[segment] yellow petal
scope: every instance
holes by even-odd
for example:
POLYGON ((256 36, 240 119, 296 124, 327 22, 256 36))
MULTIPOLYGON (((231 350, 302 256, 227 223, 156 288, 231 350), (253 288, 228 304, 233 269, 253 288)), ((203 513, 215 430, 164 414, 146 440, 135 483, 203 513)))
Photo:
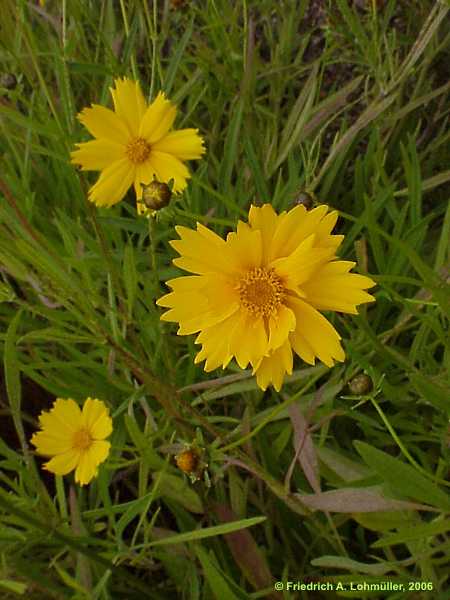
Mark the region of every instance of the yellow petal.
POLYGON ((201 224, 197 224, 197 231, 192 230, 183 226, 176 226, 176 230, 181 239, 172 241, 169 243, 182 257, 174 260, 173 263, 183 269, 197 274, 220 273, 232 276, 236 276, 239 272, 233 263, 228 260, 228 253, 226 253, 226 242, 201 224))
POLYGON ((312 234, 300 243, 295 250, 288 256, 274 260, 270 263, 270 267, 274 269, 278 275, 285 283, 286 287, 294 290, 300 285, 309 280, 321 265, 325 262, 331 259, 334 255, 334 251, 333 247, 320 248, 315 245, 315 234, 312 234))
POLYGON ((265 329, 263 318, 256 318, 248 314, 246 310, 241 310, 236 316, 234 327, 228 334, 229 338, 229 345, 230 353, 234 355, 240 367, 245 369, 249 363, 255 364, 258 363, 267 351, 267 335, 265 329))
POLYGON ((172 126, 176 115, 176 108, 165 96, 161 91, 147 109, 143 117, 140 127, 139 136, 145 139, 152 145, 166 135, 172 126))
POLYGON ((314 365, 316 357, 315 353, 305 337, 295 332, 289 336, 289 340, 294 351, 302 360, 309 364, 314 365))
POLYGON ((158 151, 152 149, 149 160, 151 164, 152 168, 155 172, 158 180, 167 184, 172 179, 174 180, 173 187, 174 193, 181 192, 186 187, 190 174, 188 169, 179 159, 172 155, 164 152, 158 151))
POLYGON ((197 355, 194 362, 197 364, 206 359, 206 363, 204 367, 205 372, 209 372, 221 366, 225 368, 232 358, 232 355, 229 350, 229 333, 235 322, 235 316, 233 315, 224 320, 224 321, 202 331, 197 337, 195 343, 202 343, 202 349, 197 355))
POLYGON ((288 339, 289 333, 295 329, 296 323, 295 315, 291 309, 281 304, 276 314, 270 316, 269 321, 269 341, 267 350, 274 350, 284 344, 284 342, 288 339))
MULTIPOLYGON (((316 237, 320 245, 329 237, 337 222, 338 216, 338 211, 333 210, 321 218, 315 228, 316 237)), ((323 209, 318 213, 318 217, 322 213, 325 205, 317 208, 323 209)))
POLYGON ((97 466, 95 462, 91 460, 87 451, 81 453, 75 473, 75 482, 79 483, 82 486, 88 484, 91 480, 97 473, 97 466))
POLYGON ((71 153, 71 160, 72 164, 76 164, 81 166, 83 170, 101 170, 105 168, 113 162, 125 157, 125 146, 107 139, 98 139, 83 143, 77 144, 78 149, 71 153))
POLYGON ((332 211, 324 216, 317 226, 315 231, 316 235, 316 245, 322 247, 333 247, 335 252, 344 239, 344 235, 331 235, 331 230, 335 227, 338 217, 338 211, 332 211))
POLYGON ((201 236, 196 238, 192 235, 193 231, 182 227, 176 227, 177 232, 182 237, 182 241, 174 241, 169 243, 183 256, 173 261, 176 266, 195 273, 204 274, 215 272, 219 272, 234 278, 240 277, 249 269, 260 265, 261 259, 261 249, 260 232, 248 230, 244 232, 229 234, 226 242, 202 225, 198 224, 197 231, 201 236))
POLYGON ((323 310, 331 310, 353 314, 357 314, 357 305, 376 301, 373 296, 364 291, 376 285, 371 279, 365 276, 347 272, 353 267, 355 263, 346 261, 335 261, 327 264, 321 267, 310 280, 302 285, 302 289, 306 296, 308 303, 317 308, 323 310))
POLYGON ((152 164, 151 161, 148 160, 143 163, 135 165, 135 170, 134 187, 136 195, 137 200, 141 200, 143 193, 143 188, 141 184, 147 185, 154 180, 156 173, 152 164))
POLYGON ((46 431, 39 431, 41 432, 34 433, 30 441, 35 446, 38 453, 41 454, 50 456, 64 453, 70 451, 72 447, 71 436, 55 435, 46 431))
POLYGON ((91 445, 88 451, 90 460, 94 462, 97 465, 105 461, 109 454, 111 446, 110 442, 105 441, 101 440, 95 440, 91 445))
POLYGON ((94 440, 101 440, 109 436, 112 431, 112 420, 109 415, 109 411, 104 402, 97 399, 88 398, 83 405, 82 416, 84 426, 94 440))
POLYGON ((79 452, 72 450, 73 451, 66 452, 62 454, 59 454, 43 465, 43 468, 57 475, 64 475, 68 473, 73 470, 77 466, 80 456, 79 452))
POLYGON ((204 372, 210 372, 221 366, 224 370, 233 357, 229 352, 227 346, 227 339, 222 337, 219 343, 212 344, 208 353, 208 346, 204 345, 201 350, 196 356, 194 362, 196 364, 206 360, 204 367, 204 372))
POLYGON ((263 206, 259 207, 252 205, 249 212, 249 222, 252 228, 261 232, 263 258, 262 259, 262 264, 267 265, 271 245, 274 233, 276 229, 279 218, 286 213, 282 213, 279 217, 275 212, 273 208, 270 204, 264 204, 263 206))
POLYGON ((274 234, 270 250, 269 260, 273 260, 277 258, 287 257, 295 251, 301 243, 311 235, 315 233, 318 225, 327 212, 328 208, 326 205, 322 205, 308 212, 303 205, 298 205, 287 213, 283 218, 279 218, 276 230, 274 234))
MULTIPOLYGON (((195 290, 202 293, 210 282, 210 278, 203 276, 192 276, 184 276, 171 279, 166 282, 166 285, 171 288, 175 292, 189 292, 195 290)), ((161 304, 161 306, 166 306, 165 304, 161 304)), ((156 303, 159 304, 159 301, 156 303)))
POLYGON ((94 104, 90 108, 86 108, 78 115, 78 119, 89 131, 94 137, 109 140, 124 145, 130 140, 130 133, 126 123, 121 119, 111 110, 99 105, 94 104))
POLYGON ((65 439, 71 436, 78 428, 81 422, 81 412, 77 403, 72 399, 57 399, 54 404, 50 412, 42 412, 39 418, 41 428, 52 435, 65 439))
POLYGON ((260 267, 262 263, 262 247, 261 232, 258 230, 253 230, 249 227, 239 227, 239 233, 231 232, 227 235, 226 244, 226 256, 242 274, 253 268, 260 267))
POLYGON ((116 114, 127 124, 128 129, 132 136, 137 137, 139 133, 140 124, 146 110, 146 103, 140 87, 139 82, 126 78, 114 80, 115 89, 109 88, 113 99, 116 114))
POLYGON ((202 315, 208 308, 208 304, 206 298, 201 294, 196 291, 182 294, 172 293, 162 297, 157 303, 161 306, 170 304, 174 305, 169 310, 161 316, 161 320, 180 323, 180 328, 179 335, 186 335, 188 331, 191 333, 198 331, 202 328, 202 315))
POLYGON ((268 385, 272 384, 278 393, 282 386, 285 374, 291 374, 293 366, 293 359, 291 347, 287 340, 283 345, 273 352, 268 356, 263 358, 254 372, 256 376, 258 386, 263 390, 267 389, 268 385))
POLYGON ((158 305, 172 309, 162 315, 161 320, 178 322, 180 326, 177 335, 185 335, 199 331, 222 321, 237 310, 239 306, 237 294, 230 285, 227 279, 218 274, 214 276, 188 277, 170 281, 175 291, 164 296, 157 301, 158 305))
POLYGON ((99 206, 112 206, 122 199, 131 185, 134 179, 134 167, 126 157, 113 163, 102 171, 99 178, 89 192, 89 199, 99 206))
POLYGON ((297 323, 296 330, 290 334, 290 339, 294 349, 301 357, 304 352, 309 359, 310 355, 305 349, 310 348, 313 353, 325 364, 330 367, 334 365, 334 361, 345 361, 345 354, 340 343, 340 336, 326 318, 314 308, 302 300, 291 297, 289 297, 287 303, 293 311, 295 315, 297 323))
POLYGON ((198 159, 204 154, 205 150, 203 143, 203 140, 198 133, 198 129, 182 129, 168 133, 152 145, 152 149, 158 151, 170 154, 181 160, 198 159))
POLYGON ((94 441, 89 448, 89 449, 81 454, 78 466, 75 475, 75 481, 83 485, 88 484, 97 474, 99 464, 105 461, 109 453, 111 445, 106 441, 94 441))

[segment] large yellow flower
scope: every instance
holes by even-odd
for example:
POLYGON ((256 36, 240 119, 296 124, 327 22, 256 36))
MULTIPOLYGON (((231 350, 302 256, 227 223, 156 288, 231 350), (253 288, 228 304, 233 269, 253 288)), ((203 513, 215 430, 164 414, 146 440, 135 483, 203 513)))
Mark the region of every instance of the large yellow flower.
POLYGON ((57 399, 49 412, 42 412, 38 419, 42 430, 34 434, 31 439, 31 443, 35 446, 39 454, 54 457, 44 464, 44 468, 58 475, 64 475, 75 469, 75 481, 83 485, 88 483, 97 475, 97 466, 107 458, 110 448, 110 443, 104 440, 112 433, 112 421, 107 408, 103 402, 97 399, 88 398, 85 402, 81 411, 77 403, 71 399, 57 399))
POLYGON ((200 158, 205 150, 197 129, 183 129, 170 132, 176 116, 176 107, 160 92, 152 104, 147 105, 138 82, 126 78, 115 80, 115 89, 111 89, 114 106, 114 111, 99 105, 84 109, 77 117, 96 139, 85 143, 77 144, 78 149, 71 153, 72 163, 79 165, 85 170, 101 170, 100 177, 89 192, 89 200, 100 206, 111 206, 122 199, 131 185, 135 188, 139 213, 147 213, 146 208, 142 201, 142 184, 148 184, 154 179, 166 183, 173 179, 173 192, 180 192, 185 188, 190 174, 183 161, 200 158))
POLYGON ((329 367, 345 358, 338 332, 318 310, 329 310, 357 314, 356 305, 375 301, 365 290, 376 285, 370 278, 348 272, 356 263, 337 260, 335 254, 344 236, 330 234, 337 220, 337 211, 329 212, 324 204, 309 212, 301 205, 277 215, 271 205, 251 206, 248 224, 240 221, 236 232, 229 233, 225 241, 200 223, 195 231, 181 226, 175 227, 181 239, 170 243, 181 256, 173 261, 175 265, 196 275, 177 278, 167 282, 173 291, 158 300, 157 304, 170 309, 160 318, 179 323, 178 335, 185 335, 200 332, 195 341, 203 346, 195 359, 196 364, 206 359, 205 372, 221 366, 225 368, 234 356, 241 369, 251 364, 259 386, 264 390, 271 382, 279 392, 286 373, 291 374, 293 365, 293 351, 309 364, 314 364, 316 357, 329 367))

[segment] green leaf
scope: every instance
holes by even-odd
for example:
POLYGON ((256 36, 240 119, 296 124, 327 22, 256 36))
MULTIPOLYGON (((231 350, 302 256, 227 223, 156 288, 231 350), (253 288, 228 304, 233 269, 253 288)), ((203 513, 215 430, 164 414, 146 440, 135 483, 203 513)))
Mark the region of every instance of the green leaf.
POLYGON ((150 469, 160 469, 165 466, 165 461, 161 458, 153 448, 151 444, 151 440, 142 433, 134 417, 125 414, 124 420, 129 434, 136 448, 150 469))
POLYGON ((289 116, 281 138, 280 147, 281 150, 272 167, 270 173, 271 176, 286 159, 291 151, 299 142, 305 126, 310 117, 317 87, 317 64, 312 70, 289 116))
POLYGON ((337 569, 344 569, 372 575, 382 575, 392 570, 396 567, 396 563, 392 563, 386 562, 370 564, 358 562, 358 561, 342 556, 324 556, 311 560, 311 564, 314 566, 337 569))
POLYGON ((358 42, 363 53, 369 45, 369 40, 365 31, 360 21, 355 12, 349 7, 349 3, 345 0, 337 0, 337 4, 341 13, 343 16, 350 30, 354 37, 358 42))
POLYGON ((147 512, 149 508, 151 502, 154 495, 151 492, 133 502, 120 518, 117 523, 116 529, 117 535, 121 538, 124 530, 129 523, 136 517, 139 515, 147 512))
POLYGON ((227 582, 217 567, 211 560, 207 551, 200 546, 196 546, 195 551, 202 566, 203 572, 205 577, 208 582, 214 597, 218 600, 240 600, 231 590, 227 582))
POLYGON ((207 528, 204 528, 167 537, 167 538, 155 541, 148 544, 151 546, 156 546, 172 544, 176 544, 198 540, 225 534, 229 533, 257 525, 265 521, 268 517, 262 516, 237 521, 207 528))
POLYGON ((441 508, 445 510, 450 510, 450 500, 449 496, 430 480, 422 476, 417 470, 384 452, 374 448, 366 443, 359 441, 355 441, 354 443, 357 450, 367 464, 378 473, 378 474, 397 494, 410 497, 423 503, 441 508))
POLYGON ((225 142, 224 155, 221 164, 219 179, 221 186, 220 190, 227 196, 229 195, 231 188, 231 178, 234 166, 237 163, 239 151, 239 145, 244 105, 243 99, 239 98, 236 102, 225 142))
MULTIPOLYGON (((421 186, 422 191, 428 191, 446 183, 450 180, 450 170, 447 170, 422 181, 421 186)), ((409 188, 403 188, 393 193, 395 197, 405 197, 409 195, 409 188)))
POLYGON ((329 170, 334 161, 339 159, 343 154, 355 140, 359 133, 369 125, 389 108, 396 98, 396 94, 392 93, 381 100, 375 99, 358 118, 354 124, 350 127, 344 133, 333 146, 330 151, 327 158, 322 166, 320 171, 311 185, 311 189, 315 189, 320 181, 329 170))
POLYGON ((138 282, 135 260, 133 247, 131 243, 126 245, 124 252, 123 267, 123 275, 127 297, 128 313, 129 318, 131 318, 136 297, 138 282))
POLYGON ((335 118, 340 114, 341 109, 345 108, 349 103, 348 98, 359 86, 364 77, 359 76, 335 93, 328 96, 312 108, 310 118, 305 125, 299 140, 304 139, 321 127, 332 117, 335 118))
POLYGON ((191 19, 181 39, 174 50, 172 50, 172 57, 166 72, 164 80, 163 88, 166 94, 169 95, 172 89, 174 81, 187 45, 191 37, 193 29, 193 19, 191 19))
POLYGON ((368 469, 363 464, 350 459, 342 454, 324 446, 318 449, 319 459, 324 463, 342 479, 346 482, 351 482, 368 476, 368 469))
POLYGON ((13 289, 8 285, 2 282, 0 282, 0 303, 3 302, 11 302, 15 300, 16 295, 13 289))
POLYGON ((11 321, 6 334, 4 353, 4 364, 7 393, 16 430, 23 448, 25 445, 25 436, 21 419, 21 391, 20 370, 16 347, 16 331, 22 315, 22 308, 15 315, 11 321))
POLYGON ((67 68, 74 74, 82 74, 86 73, 90 75, 97 75, 103 76, 113 74, 111 69, 108 64, 103 62, 100 64, 90 63, 86 63, 73 61, 69 61, 67 64, 67 68))
POLYGON ((158 482, 157 489, 157 495, 169 498, 179 503, 187 510, 194 513, 203 513, 204 511, 203 505, 201 500, 197 493, 196 493, 187 479, 174 475, 163 472, 155 472, 153 475, 153 479, 158 482))
POLYGON ((4 269, 16 279, 23 281, 28 280, 29 274, 23 263, 10 255, 10 251, 14 252, 14 248, 11 248, 9 252, 7 253, 3 250, 0 251, 0 263, 4 269))
POLYGON ((259 161, 250 137, 249 135, 244 138, 244 148, 248 164, 252 173, 254 184, 259 197, 259 202, 270 202, 270 196, 266 181, 266 177, 263 171, 263 167, 259 161))
POLYGON ((414 524, 414 527, 408 526, 409 527, 399 529, 396 533, 391 534, 381 538, 372 544, 372 547, 379 548, 391 545, 404 543, 414 540, 427 538, 446 533, 450 530, 450 519, 444 520, 436 520, 432 522, 421 525, 414 524))
POLYGON ((423 399, 429 402, 434 406, 444 411, 448 415, 450 415, 450 396, 448 390, 417 374, 411 373, 409 379, 423 399))
POLYGON ((2 579, 0 582, 0 587, 8 591, 15 593, 19 595, 24 595, 27 590, 27 585, 23 583, 10 580, 2 579))

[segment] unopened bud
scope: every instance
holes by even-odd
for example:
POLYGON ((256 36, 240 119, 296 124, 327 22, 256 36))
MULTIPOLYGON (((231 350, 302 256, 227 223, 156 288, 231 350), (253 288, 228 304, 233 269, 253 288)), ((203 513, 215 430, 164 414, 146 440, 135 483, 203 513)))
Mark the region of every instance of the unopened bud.
POLYGON ((363 395, 369 393, 373 389, 373 385, 372 380, 367 374, 361 373, 353 378, 348 385, 351 392, 355 395, 363 395))
POLYGON ((11 73, 3 73, 0 77, 0 86, 9 90, 15 89, 17 85, 17 80, 15 75, 11 73))
POLYGON ((302 190, 296 196, 294 201, 295 205, 300 205, 304 206, 306 210, 310 210, 314 207, 315 200, 314 196, 310 193, 303 190, 302 190))
POLYGON ((165 207, 170 203, 172 192, 168 185, 165 183, 154 180, 150 184, 142 186, 143 188, 142 200, 146 207, 153 210, 159 210, 165 207))

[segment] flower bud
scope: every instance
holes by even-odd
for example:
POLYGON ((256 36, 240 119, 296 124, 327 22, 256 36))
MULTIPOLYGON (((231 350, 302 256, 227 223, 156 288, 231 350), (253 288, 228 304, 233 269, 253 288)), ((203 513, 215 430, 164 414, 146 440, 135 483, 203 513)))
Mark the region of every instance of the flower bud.
POLYGON ((15 75, 11 73, 3 73, 0 77, 0 86, 9 90, 15 89, 17 85, 17 80, 15 75))
POLYGON ((353 378, 348 385, 351 392, 355 395, 363 395, 369 393, 373 389, 373 385, 372 380, 367 374, 361 373, 353 378))
POLYGON ((143 187, 142 200, 147 208, 154 210, 159 210, 167 206, 170 202, 172 194, 171 190, 167 184, 165 183, 154 180, 150 184, 141 186, 143 187))
POLYGON ((310 210, 314 207, 315 200, 314 196, 310 193, 303 190, 297 194, 297 195, 294 201, 295 206, 296 205, 302 205, 304 206, 306 210, 310 210))

